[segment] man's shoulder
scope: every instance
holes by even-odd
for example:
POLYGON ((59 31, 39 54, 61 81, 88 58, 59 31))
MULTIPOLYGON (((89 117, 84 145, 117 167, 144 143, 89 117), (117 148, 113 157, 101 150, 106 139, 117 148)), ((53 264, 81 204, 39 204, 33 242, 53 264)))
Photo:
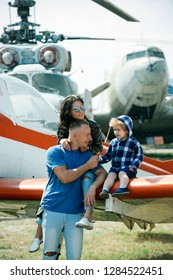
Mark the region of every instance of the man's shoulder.
POLYGON ((47 152, 48 154, 53 152, 57 152, 62 150, 62 146, 58 144, 59 145, 52 146, 48 148, 47 152))

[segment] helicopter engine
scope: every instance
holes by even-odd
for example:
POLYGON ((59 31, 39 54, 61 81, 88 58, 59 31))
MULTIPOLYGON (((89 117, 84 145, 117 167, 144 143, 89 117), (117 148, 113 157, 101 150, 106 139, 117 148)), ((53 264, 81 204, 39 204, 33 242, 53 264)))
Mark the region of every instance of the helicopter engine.
POLYGON ((9 45, 5 47, 1 47, 0 50, 0 72, 3 72, 4 70, 9 71, 13 70, 15 66, 19 65, 32 64, 39 64, 43 65, 46 69, 55 68, 55 70, 60 72, 69 71, 71 70, 71 63, 72 65, 71 57, 71 53, 68 51, 63 47, 56 44, 45 44, 44 46, 42 45, 23 45, 22 47, 17 45, 13 46, 9 45))

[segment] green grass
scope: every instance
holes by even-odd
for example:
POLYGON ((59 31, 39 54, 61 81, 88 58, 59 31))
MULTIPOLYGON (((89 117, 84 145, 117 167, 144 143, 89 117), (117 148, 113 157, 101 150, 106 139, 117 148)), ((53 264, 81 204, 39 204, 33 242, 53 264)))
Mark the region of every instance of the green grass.
MULTIPOLYGON (((82 258, 84 260, 159 260, 173 260, 173 234, 172 232, 173 224, 159 224, 150 232, 142 230, 136 225, 132 231, 125 227, 125 225, 120 222, 105 222, 97 221, 94 225, 94 231, 84 231, 84 242, 82 258)), ((1 232, 0 230, 0 260, 40 260, 42 253, 42 244, 40 250, 35 253, 29 253, 28 249, 31 241, 34 236, 36 228, 35 219, 4 219, 0 221, 1 232)), ((64 241, 63 244, 60 259, 64 261, 65 257, 64 241)))

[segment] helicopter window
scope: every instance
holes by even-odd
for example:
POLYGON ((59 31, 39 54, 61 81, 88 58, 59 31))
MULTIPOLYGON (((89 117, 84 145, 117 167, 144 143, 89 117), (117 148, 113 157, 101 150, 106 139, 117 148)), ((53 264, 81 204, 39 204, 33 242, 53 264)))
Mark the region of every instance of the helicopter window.
POLYGON ((32 81, 33 85, 39 92, 46 93, 53 93, 59 95, 59 94, 65 97, 70 94, 75 94, 75 90, 72 83, 67 76, 59 75, 60 74, 44 73, 38 73, 33 76, 33 80, 32 81))
POLYGON ((14 74, 10 75, 12 76, 19 79, 24 81, 25 82, 29 83, 28 78, 25 74, 14 74))
POLYGON ((57 114, 54 110, 35 89, 28 85, 23 83, 23 82, 18 83, 17 79, 13 79, 13 82, 12 80, 8 81, 7 86, 10 97, 14 111, 15 114, 18 120, 25 122, 25 126, 31 127, 37 129, 40 127, 43 127, 48 128, 52 130, 57 130, 58 115, 57 114))

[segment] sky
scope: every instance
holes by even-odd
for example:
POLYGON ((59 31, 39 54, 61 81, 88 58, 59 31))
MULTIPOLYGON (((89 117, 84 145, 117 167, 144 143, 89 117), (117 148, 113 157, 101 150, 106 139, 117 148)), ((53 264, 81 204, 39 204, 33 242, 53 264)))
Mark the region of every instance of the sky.
MULTIPOLYGON (((72 52, 72 73, 71 78, 78 83, 80 92, 87 88, 91 90, 104 82, 109 69, 116 66, 117 58, 121 58, 124 52, 130 47, 135 44, 145 43, 159 47, 163 50, 167 60, 170 76, 173 77, 173 59, 172 55, 173 43, 173 33, 172 29, 173 23, 173 18, 172 14, 173 8, 173 0, 109 0, 113 3, 139 20, 139 23, 134 23, 128 22, 100 6, 96 3, 90 0, 36 0, 35 11, 31 7, 29 21, 41 24, 40 30, 50 30, 61 34, 75 36, 80 36, 116 38, 116 41, 92 41, 76 40, 70 41, 68 40, 58 43, 72 52), (129 40, 136 41, 130 43, 129 40)), ((3 33, 3 27, 10 23, 8 0, 0 0, 0 18, 1 20, 0 33, 3 33)), ((12 8, 11 13, 12 24, 20 20, 17 16, 17 9, 12 8)))

